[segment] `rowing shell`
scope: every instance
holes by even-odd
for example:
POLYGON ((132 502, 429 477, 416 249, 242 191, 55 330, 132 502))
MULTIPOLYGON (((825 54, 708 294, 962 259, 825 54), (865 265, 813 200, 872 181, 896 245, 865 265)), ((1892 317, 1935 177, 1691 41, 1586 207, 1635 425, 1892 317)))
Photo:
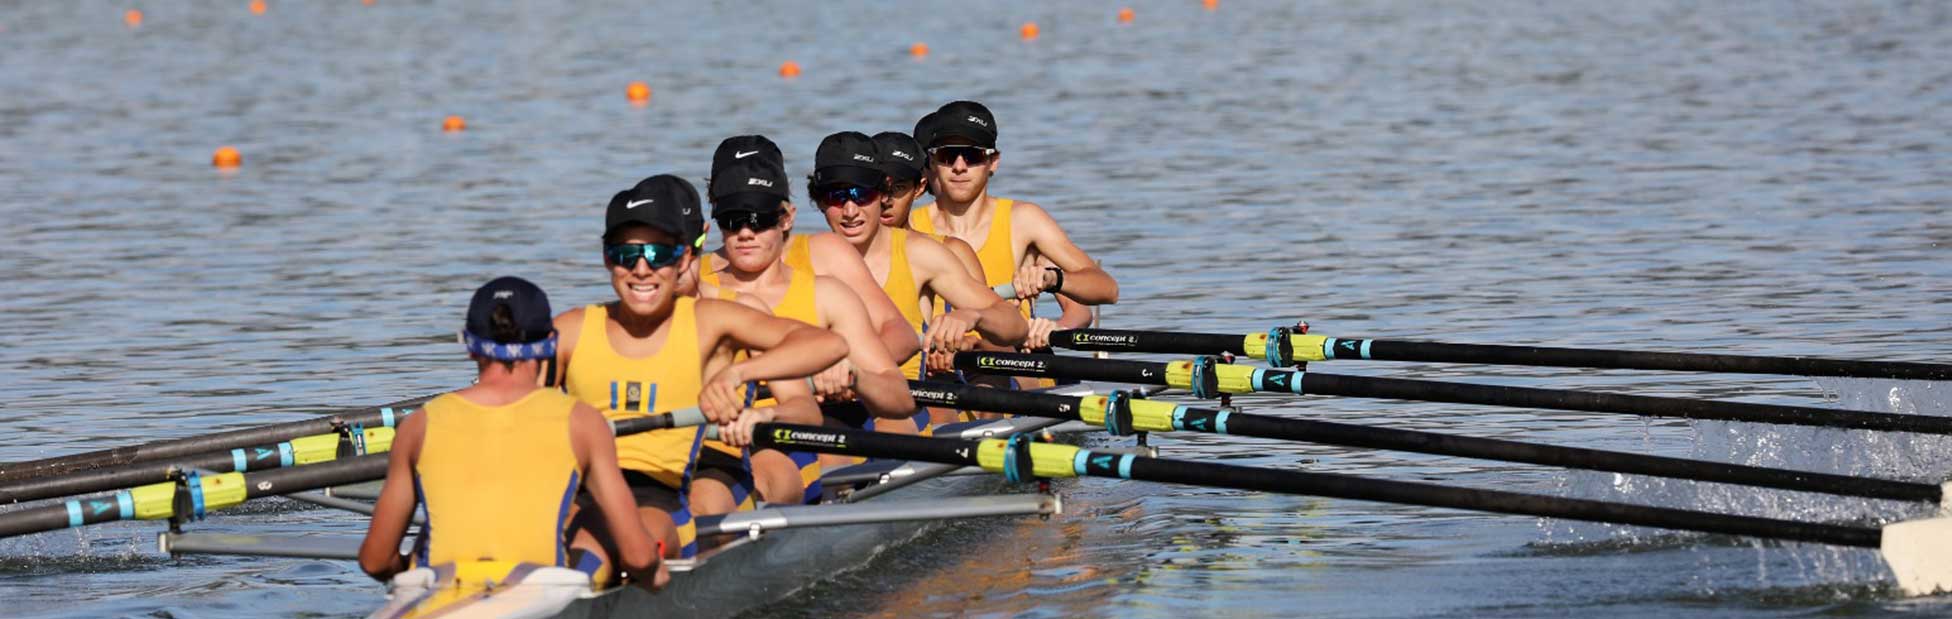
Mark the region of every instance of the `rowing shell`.
MULTIPOLYGON (((552 617, 570 619, 695 616, 733 616, 783 599, 800 590, 867 561, 887 549, 915 538, 938 519, 925 513, 957 499, 965 511, 973 501, 997 500, 996 514, 1025 513, 1023 505, 1043 503, 1042 514, 1056 510, 1055 496, 995 496, 1005 485, 999 476, 944 474, 908 484, 853 504, 833 498, 821 505, 767 509, 761 518, 733 514, 713 523, 713 530, 745 533, 692 559, 667 561, 673 577, 666 588, 656 593, 630 585, 592 594, 579 572, 549 567, 518 571, 492 589, 472 594, 473 601, 435 613, 445 617, 552 617), (859 518, 863 523, 770 530, 790 519, 821 520, 859 518)), ((864 476, 894 486, 920 471, 943 470, 925 465, 873 462, 831 472, 822 479, 830 487, 851 487, 864 476)), ((935 435, 981 438, 1049 428, 1061 422, 1033 417, 946 425, 936 430, 935 435)), ((374 613, 374 617, 396 616, 401 606, 438 589, 435 583, 453 579, 416 569, 395 582, 387 606, 374 613)), ((1056 387, 1049 392, 1082 397, 1135 386, 1100 383, 1056 387)))

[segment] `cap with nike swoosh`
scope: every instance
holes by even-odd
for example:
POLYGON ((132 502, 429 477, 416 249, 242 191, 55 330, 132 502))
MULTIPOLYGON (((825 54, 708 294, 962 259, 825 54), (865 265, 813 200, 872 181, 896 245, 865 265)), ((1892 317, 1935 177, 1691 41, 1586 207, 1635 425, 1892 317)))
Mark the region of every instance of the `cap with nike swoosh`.
POLYGON ((740 135, 724 139, 715 151, 708 191, 715 217, 722 213, 745 212, 769 213, 779 210, 782 202, 790 200, 781 151, 771 140, 759 135, 740 135))
POLYGON ((606 239, 623 226, 641 224, 670 234, 688 246, 703 235, 702 210, 696 190, 689 182, 675 175, 663 174, 644 179, 632 188, 615 194, 607 207, 605 233, 606 239), (700 219, 695 226, 688 223, 687 212, 700 219))

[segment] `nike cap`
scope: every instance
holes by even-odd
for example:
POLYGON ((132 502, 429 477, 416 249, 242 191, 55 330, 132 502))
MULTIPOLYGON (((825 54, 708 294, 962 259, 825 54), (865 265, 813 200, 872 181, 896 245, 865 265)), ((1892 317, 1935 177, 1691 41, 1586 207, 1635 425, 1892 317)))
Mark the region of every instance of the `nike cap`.
POLYGON ((761 156, 752 156, 744 160, 738 160, 714 172, 709 189, 712 201, 714 217, 733 212, 749 212, 770 213, 779 210, 782 202, 789 200, 786 174, 780 165, 761 156))
POLYGON ((719 177, 720 171, 738 163, 760 160, 766 161, 783 168, 783 157, 781 151, 773 141, 761 135, 740 135, 723 139, 715 150, 711 171, 711 177, 719 177))
POLYGON ((703 233, 703 216, 698 194, 690 183, 675 175, 665 174, 646 178, 630 189, 616 193, 606 209, 605 238, 625 225, 642 224, 667 233, 679 240, 681 245, 692 245, 703 233), (695 225, 689 222, 692 217, 697 219, 695 225))
POLYGON ((926 147, 936 146, 948 138, 957 137, 968 139, 978 147, 995 148, 998 136, 997 124, 993 116, 985 106, 973 101, 955 101, 944 105, 935 112, 925 117, 917 129, 917 138, 926 147))
POLYGON ((824 138, 817 149, 815 157, 815 167, 811 180, 814 187, 849 185, 878 189, 884 185, 885 176, 877 157, 877 146, 871 138, 860 132, 848 131, 832 134, 824 138))
POLYGON ((891 131, 877 134, 873 136, 881 169, 890 179, 911 182, 920 181, 925 171, 925 158, 920 145, 916 139, 904 133, 891 131))

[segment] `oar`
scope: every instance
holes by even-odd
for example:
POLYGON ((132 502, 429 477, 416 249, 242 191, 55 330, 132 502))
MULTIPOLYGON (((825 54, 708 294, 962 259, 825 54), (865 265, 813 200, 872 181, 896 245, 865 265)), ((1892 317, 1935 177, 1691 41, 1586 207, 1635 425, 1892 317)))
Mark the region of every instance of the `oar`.
MULTIPOLYGON (((385 477, 388 454, 374 453, 330 462, 255 472, 207 474, 188 470, 182 480, 145 485, 104 496, 74 500, 0 514, 0 538, 115 521, 168 519, 180 515, 195 520, 208 511, 230 507, 251 499, 376 480, 385 477), (179 500, 179 482, 184 489, 179 500)), ((703 425, 707 420, 697 408, 690 408, 663 414, 612 420, 614 434, 624 436, 659 429, 703 425)), ((708 436, 715 436, 716 425, 707 428, 708 436)))
POLYGON ((876 458, 891 458, 978 466, 1020 482, 1039 477, 1098 477, 1359 500, 1630 525, 1867 548, 1880 548, 1903 590, 1916 596, 1952 587, 1952 518, 1918 519, 1877 528, 1814 523, 1419 483, 1337 474, 1281 470, 1095 452, 1074 446, 1015 439, 966 440, 929 438, 848 429, 764 423, 755 428, 755 446, 876 458))
POLYGON ((1819 408, 1476 384, 1389 378, 1352 376, 1262 368, 1213 362, 1212 357, 1165 363, 996 352, 960 352, 955 357, 956 368, 973 372, 1159 385, 1187 389, 1202 400, 1224 394, 1272 392, 1423 401, 1701 419, 1934 434, 1952 434, 1952 418, 1819 408))
MULTIPOLYGON (((0 504, 87 493, 168 481, 183 471, 192 469, 216 472, 246 472, 315 464, 333 460, 341 456, 341 434, 333 433, 298 438, 274 444, 186 455, 178 457, 109 468, 88 469, 67 474, 34 477, 0 485, 0 504)), ((347 454, 388 452, 395 430, 388 427, 363 428, 360 436, 363 449, 349 449, 347 454)))
POLYGON ((1952 380, 1952 364, 1741 355, 1716 353, 1643 351, 1342 338, 1311 334, 1293 334, 1282 329, 1241 335, 1106 329, 1077 329, 1052 332, 1052 345, 1075 350, 1209 355, 1227 353, 1265 360, 1272 366, 1283 367, 1305 362, 1345 359, 1592 368, 1933 380, 1952 380))
POLYGON ((324 416, 305 420, 242 429, 201 436, 167 440, 30 461, 0 464, 0 483, 67 474, 82 471, 170 459, 196 454, 273 444, 301 437, 331 433, 342 427, 360 426, 375 427, 392 427, 414 407, 432 399, 434 394, 350 413, 324 416))
POLYGON ((1163 401, 1134 398, 1121 394, 1078 397, 985 388, 960 384, 910 381, 911 393, 919 404, 1079 421, 1102 426, 1115 433, 1187 431, 1432 454, 1714 482, 1888 500, 1942 502, 1952 482, 1941 485, 1759 467, 1620 452, 1279 417, 1185 406, 1163 401))

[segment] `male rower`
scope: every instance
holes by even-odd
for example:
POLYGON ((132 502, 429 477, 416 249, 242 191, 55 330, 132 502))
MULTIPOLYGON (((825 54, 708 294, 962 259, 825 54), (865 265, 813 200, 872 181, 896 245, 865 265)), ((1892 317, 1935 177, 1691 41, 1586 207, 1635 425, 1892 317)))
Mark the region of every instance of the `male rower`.
MULTIPOLYGON (((830 233, 795 234, 792 226, 795 218, 788 216, 782 225, 786 238, 783 259, 789 266, 832 278, 846 286, 860 299, 872 327, 891 357, 900 362, 919 352, 919 339, 907 326, 894 302, 882 293, 856 252, 843 240, 830 233)), ((714 180, 719 171, 736 165, 766 162, 783 167, 783 156, 775 143, 761 135, 742 135, 724 139, 715 151, 712 170, 714 180)), ((823 379, 829 382, 840 377, 837 371, 828 373, 823 379)), ((782 186, 773 189, 784 196, 790 189, 782 186)), ((795 210, 789 199, 786 209, 790 216, 795 210)))
MULTIPOLYGON (((936 199, 933 204, 912 209, 908 225, 919 232, 957 237, 976 248, 988 287, 1011 283, 1019 299, 1030 300, 1045 291, 1084 305, 1116 304, 1118 292, 1117 282, 1069 239, 1068 235, 1044 209, 1036 204, 989 196, 988 186, 1000 163, 997 123, 988 109, 975 101, 955 101, 922 118, 915 131, 928 156, 927 186, 936 199)), ((1028 348, 1045 348, 1052 329, 1089 327, 1089 312, 1067 311, 1058 322, 1033 319, 1028 348)))
MULTIPOLYGON (((1015 347, 1027 334, 1029 327, 1017 309, 973 277, 952 252, 930 236, 883 225, 884 192, 889 189, 912 192, 917 177, 891 181, 881 159, 902 155, 901 145, 884 150, 874 140, 859 132, 841 132, 826 137, 816 150, 816 166, 807 186, 810 197, 821 209, 831 230, 857 249, 884 292, 895 301, 911 329, 924 334, 924 348, 932 352, 952 352, 966 349, 964 333, 973 331, 993 345, 1015 347), (945 311, 927 319, 925 303, 932 295, 947 300, 945 311)), ((901 366, 907 379, 920 379, 922 359, 917 356, 901 366)))
MULTIPOLYGON (((835 332, 848 341, 847 361, 818 375, 815 387, 828 402, 857 401, 864 415, 877 418, 910 419, 917 410, 899 366, 880 341, 861 299, 846 284, 785 260, 794 213, 786 190, 788 182, 781 161, 757 155, 728 161, 713 171, 709 192, 713 207, 712 216, 724 243, 716 253, 704 255, 700 272, 700 295, 707 297, 729 298, 750 294, 777 315, 835 332)), ((811 499, 819 477, 818 459, 805 454, 781 454, 768 450, 751 454, 755 469, 780 465, 776 458, 785 457, 801 471, 806 499, 811 499)), ((856 251, 833 235, 825 235, 841 243, 871 285, 875 282, 856 251)), ((904 337, 913 340, 918 338, 903 321, 904 337)), ((876 284, 874 294, 887 297, 876 284)), ((781 502, 769 494, 768 502, 781 502)), ((775 394, 783 386, 774 383, 775 394)))
MULTIPOLYGON (((909 216, 915 201, 927 191, 925 176, 927 171, 926 156, 917 140, 906 133, 891 131, 874 134, 878 163, 889 180, 880 220, 884 228, 909 229, 909 216)), ((928 235, 942 244, 952 252, 972 277, 980 281, 984 278, 979 260, 972 248, 960 239, 937 234, 928 235)))
POLYGON ((616 455, 640 506, 639 514, 645 526, 667 543, 667 556, 688 557, 696 550, 692 516, 732 512, 752 491, 765 493, 767 484, 799 486, 797 473, 754 479, 742 457, 752 424, 772 420, 819 424, 821 417, 811 397, 781 399, 774 407, 746 408, 743 397, 744 383, 756 380, 799 381, 846 356, 846 344, 837 336, 730 301, 687 298, 679 292, 679 276, 689 267, 691 239, 682 212, 700 210, 697 191, 677 176, 659 174, 614 197, 607 208, 602 255, 617 300, 568 310, 554 321, 561 338, 556 354, 560 385, 573 397, 596 406, 612 419, 639 416, 697 406, 720 427, 726 448, 707 447, 699 428, 659 430, 619 439, 616 455), (734 358, 742 350, 774 353, 750 358, 734 358))
POLYGON ((652 586, 661 586, 668 577, 652 536, 636 516, 637 507, 617 463, 615 438, 606 420, 595 409, 561 393, 537 386, 543 360, 553 354, 557 341, 545 292, 523 279, 502 276, 475 291, 460 338, 478 369, 476 384, 435 398, 399 426, 388 460, 387 476, 358 556, 362 570, 383 582, 408 569, 410 560, 398 551, 417 503, 426 505, 427 524, 413 563, 435 571, 433 584, 450 592, 425 603, 456 602, 467 596, 466 583, 522 578, 523 566, 570 568, 603 583, 618 568, 652 586), (610 534, 609 550, 587 534, 564 540, 569 500, 586 489, 610 534))

